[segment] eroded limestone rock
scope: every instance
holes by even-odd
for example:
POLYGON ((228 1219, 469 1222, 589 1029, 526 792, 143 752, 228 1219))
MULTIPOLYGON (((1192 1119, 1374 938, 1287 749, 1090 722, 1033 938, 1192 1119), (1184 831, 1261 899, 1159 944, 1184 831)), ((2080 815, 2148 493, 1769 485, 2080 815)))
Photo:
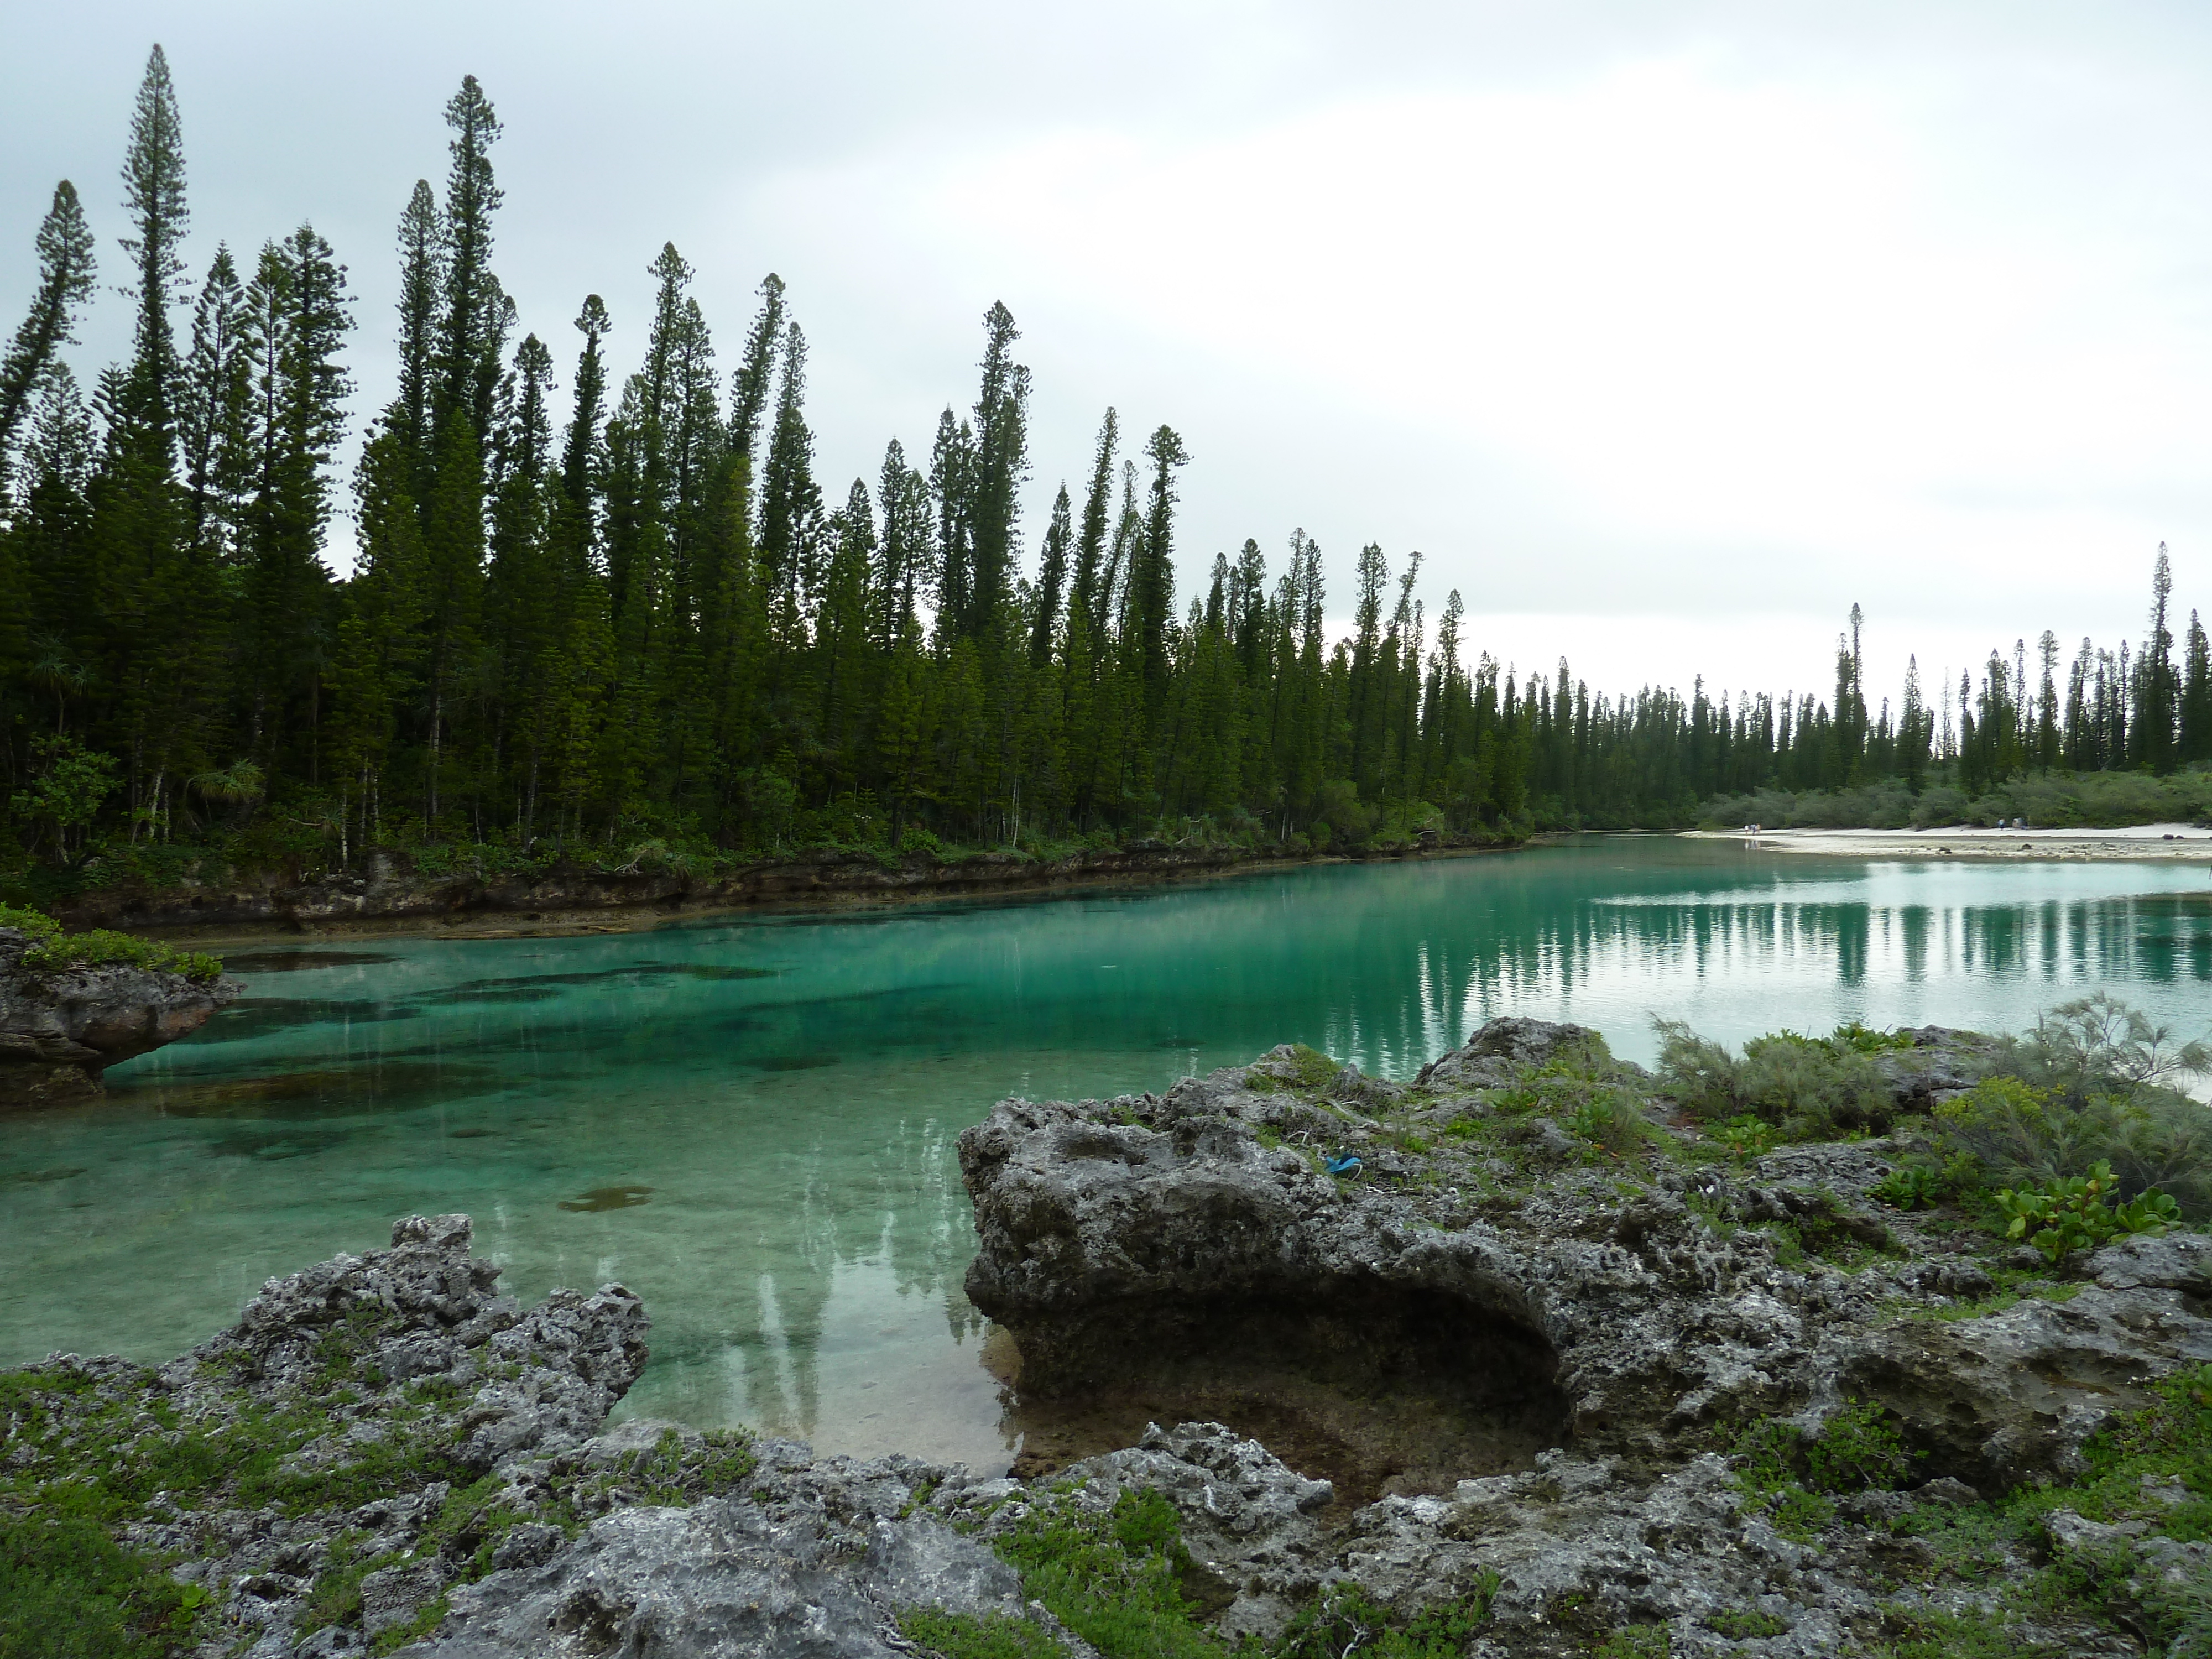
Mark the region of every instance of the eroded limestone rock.
MULTIPOLYGON (((1182 1376, 1200 1409, 1267 1397, 1395 1464, 1383 1486, 1409 1496, 1528 1466, 1550 1447, 1661 1476, 1730 1425, 1783 1414, 1814 1428, 1849 1399, 1872 1399, 1894 1413, 1926 1470, 1990 1492, 2076 1471, 2081 1444, 2114 1412, 2143 1406, 2145 1376, 2212 1357, 2212 1242, 2186 1235, 2112 1245, 2088 1262, 2077 1285, 1958 1323, 1911 1316, 1991 1288, 1990 1272, 1869 1199, 1901 1152, 1891 1139, 1787 1146, 1746 1167, 1676 1160, 1644 1176, 1597 1157, 1559 1158, 1518 1188, 1503 1190, 1481 1142, 1414 1146, 1406 1129, 1335 1104, 1324 1089, 1288 1093, 1267 1063, 1183 1082, 1164 1096, 1074 1103, 1003 1101, 960 1141, 981 1245, 967 1290, 1019 1346, 1024 1396, 1081 1396, 1182 1376), (1324 1174, 1325 1158, 1361 1159, 1355 1179, 1324 1174)), ((1485 1109, 1480 1094, 1594 1043, 1595 1032, 1544 1022, 1505 1018, 1423 1071, 1402 1111, 1425 1125, 1485 1109)), ((1899 1072, 1899 1096, 1964 1071, 1955 1033, 1928 1033, 1927 1063, 1899 1072)))
POLYGON ((188 1035, 244 992, 243 981, 222 976, 203 985, 173 974, 125 966, 82 968, 33 979, 21 969, 21 960, 30 942, 20 930, 0 927, 0 1109, 58 1104, 100 1095, 103 1069, 188 1035))

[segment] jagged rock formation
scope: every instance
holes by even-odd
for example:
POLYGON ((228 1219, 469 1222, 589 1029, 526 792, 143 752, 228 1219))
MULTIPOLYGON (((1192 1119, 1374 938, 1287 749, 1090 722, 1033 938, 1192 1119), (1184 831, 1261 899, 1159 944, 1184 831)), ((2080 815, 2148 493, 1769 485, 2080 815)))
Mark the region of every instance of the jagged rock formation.
POLYGON ((950 1529, 938 1515, 914 1512, 918 1492, 967 1485, 965 1472, 901 1459, 815 1461, 804 1445, 782 1441, 763 1446, 760 1468, 741 1494, 683 1507, 629 1508, 609 1514, 538 1567, 495 1574, 453 1595, 451 1613, 436 1639, 408 1652, 444 1659, 586 1659, 610 1654, 708 1659, 781 1654, 823 1659, 890 1659, 913 1651, 892 1623, 900 1611, 921 1605, 968 1615, 1036 1620, 1054 1636, 1067 1638, 1049 1615, 1026 1607, 1018 1575, 981 1540, 950 1529))
POLYGON ((988 1547, 914 1508, 917 1492, 970 1485, 966 1472, 904 1460, 815 1460, 805 1447, 639 1420, 599 1431, 643 1367, 648 1322, 638 1298, 617 1285, 588 1295, 563 1289, 528 1310, 497 1291, 498 1267, 471 1255, 470 1218, 454 1215, 397 1222, 390 1249, 337 1258, 266 1285, 232 1328, 159 1370, 65 1354, 10 1374, 0 1486, 12 1499, 66 1485, 98 1472, 143 1499, 117 1540, 170 1566, 157 1584, 198 1603, 185 1650, 209 1659, 319 1659, 390 1650, 401 1637, 431 1638, 403 1650, 449 1656, 847 1655, 890 1659, 912 1651, 890 1622, 906 1607, 1030 1619, 1018 1576, 988 1547))
MULTIPOLYGON (((1530 1020, 1498 1020, 1403 1088, 1315 1073, 1292 1049, 1151 1096, 1070 1104, 1004 1101, 960 1143, 981 1246, 967 1282, 971 1299, 1015 1338, 1023 1393, 1073 1396, 1187 1380, 1194 1407, 1217 1407, 1231 1424, 1263 1402, 1304 1414, 1316 1438, 1348 1441, 1339 1463, 1381 1473, 1382 1497, 1329 1537, 1285 1518, 1292 1546, 1261 1547, 1255 1629, 1333 1573, 1347 1572, 1406 1607, 1461 1592, 1480 1566, 1504 1575, 1493 1618, 1526 1628, 1492 1652, 1553 1652, 1538 1636, 1563 1600, 1584 1611, 1589 1631, 1759 1607, 1802 1637, 1761 1652, 1834 1653, 1880 1622, 1875 1587, 1895 1576, 1875 1539, 1840 1557, 1782 1536, 1747 1505, 1722 1449, 1744 1427, 1781 1419, 1812 1437, 1850 1402, 1887 1413, 1929 1503, 1954 1502, 2081 1474, 2084 1443, 2115 1413, 2148 1406, 2152 1377, 2212 1358, 2212 1239, 2186 1233, 2125 1240, 2070 1263, 2065 1282, 1960 1319, 2024 1264, 1875 1205, 1868 1194, 1904 1152, 1898 1138, 1786 1147, 1744 1166, 1701 1156, 1687 1135, 1652 1170, 1632 1172, 1541 1116, 1500 1122, 1502 1096, 1595 1035, 1530 1020), (1361 1158, 1357 1179, 1323 1174, 1323 1158, 1361 1158)), ((1893 1068, 1900 1110, 1972 1082, 1978 1042, 1931 1030, 1893 1068)))
POLYGON ((198 1650, 207 1654, 336 1652, 417 1614, 485 1544, 491 1495, 581 1447, 642 1370, 647 1321, 637 1297, 613 1285, 591 1296, 562 1290, 527 1310, 496 1291, 499 1267, 471 1255, 468 1217, 401 1219, 389 1249, 340 1257, 266 1285, 231 1329, 156 1370, 118 1359, 58 1355, 12 1378, 43 1415, 40 1433, 15 1435, 0 1461, 0 1475, 66 1480, 96 1474, 161 1488, 122 1531, 120 1542, 183 1564, 173 1574, 207 1606, 198 1650), (364 1623, 309 1632, 318 1587, 336 1581, 364 1623), (484 1504, 449 1504, 456 1491, 489 1477, 484 1504))
MULTIPOLYGON (((1991 1491, 2074 1470, 2081 1443, 2112 1411, 2142 1407, 2144 1374, 2212 1358, 2212 1241, 2179 1235, 2112 1248, 2069 1302, 2027 1301, 1962 1328, 1908 1317, 1994 1288, 1980 1261, 1865 1196, 1901 1155, 1893 1139, 1785 1147, 1745 1169, 1693 1159, 1631 1181, 1609 1162, 1553 1164, 1524 1189, 1504 1188, 1480 1143, 1403 1148, 1489 1107, 1479 1091, 1503 1088, 1595 1035, 1575 1027, 1509 1018, 1422 1071, 1387 1123, 1335 1107, 1340 1080, 1307 1091, 1284 1086, 1291 1053, 1182 1083, 1164 1096, 1069 1104, 1005 1101, 960 1141, 981 1247, 966 1282, 970 1299, 1014 1336, 1024 1394, 1093 1393, 1164 1371, 1220 1380, 1219 1399, 1263 1389, 1322 1414, 1322 1432, 1384 1434, 1410 1416, 1422 1457, 1393 1472, 1394 1490, 1439 1492, 1562 1447, 1656 1471, 1681 1462, 1685 1441, 1721 1425, 1802 1413, 1812 1425, 1849 1396, 1873 1398, 1896 1413, 1930 1470, 1991 1491), (1883 1255, 1853 1272, 1814 1257, 1785 1265, 1769 1222, 1883 1255), (1360 1180, 1322 1174, 1315 1150, 1362 1158, 1360 1180)), ((1957 1046, 1930 1043, 1923 1066, 1899 1071, 1901 1096, 1962 1078, 1957 1046)), ((1523 1127, 1537 1160, 1564 1132, 1546 1122, 1523 1127)))
POLYGON ((125 966, 85 967, 35 979, 23 973, 20 963, 30 940, 16 928, 0 928, 0 1108, 43 1105, 99 1095, 104 1068, 187 1036, 243 992, 243 981, 226 976, 202 985, 174 974, 125 966))

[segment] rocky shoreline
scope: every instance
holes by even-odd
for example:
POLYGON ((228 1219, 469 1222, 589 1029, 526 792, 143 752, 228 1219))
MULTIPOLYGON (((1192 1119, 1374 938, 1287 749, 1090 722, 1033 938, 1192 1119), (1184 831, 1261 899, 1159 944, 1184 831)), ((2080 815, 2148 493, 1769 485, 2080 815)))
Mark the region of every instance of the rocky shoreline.
POLYGON ((22 962, 34 941, 19 928, 0 927, 0 1109, 51 1106, 99 1096, 105 1068, 189 1035, 244 992, 244 981, 226 976, 198 982, 175 972, 123 964, 77 966, 40 975, 26 971, 22 962))
POLYGON ((2090 1655, 2195 1652, 2212 1596, 2212 1238, 2171 1230, 2045 1260, 1935 1208, 1890 1202, 1938 1107, 1987 1071, 1987 1041, 1939 1030, 1904 1034, 1881 1052, 1880 1133, 1731 1154, 1581 1029, 1503 1019, 1398 1085, 1289 1047, 1157 1095, 1079 1103, 1003 1102, 961 1139, 980 1240, 969 1292, 1018 1347, 1021 1408, 1127 1398, 1161 1412, 1123 1450, 1069 1458, 1035 1436, 1010 1477, 907 1460, 815 1458, 804 1445, 607 1417, 645 1364, 647 1310, 618 1285, 519 1307, 459 1216, 401 1220, 389 1248, 270 1281, 233 1329, 160 1370, 68 1356, 0 1376, 0 1515, 19 1624, 48 1589, 111 1621, 112 1653, 289 1656, 902 1656, 970 1659, 1227 1659, 1249 1649, 1297 1659, 1560 1659, 1585 1655, 2090 1655))
POLYGON ((392 854, 370 854, 352 872, 291 883, 276 874, 152 889, 128 886, 91 890, 52 902, 51 912, 70 928, 101 927, 185 938, 252 938, 272 934, 337 935, 426 929, 477 936, 543 935, 647 928, 684 917, 757 908, 908 901, 1039 891, 1089 884, 1188 879, 1266 866, 1386 860, 1509 850, 1511 845, 1430 835, 1413 846, 1319 854, 1279 847, 1200 847, 1150 842, 1043 860, 1012 851, 985 853, 950 862, 923 854, 888 860, 865 854, 828 854, 758 863, 707 877, 672 871, 611 872, 565 865, 531 875, 428 874, 392 854))

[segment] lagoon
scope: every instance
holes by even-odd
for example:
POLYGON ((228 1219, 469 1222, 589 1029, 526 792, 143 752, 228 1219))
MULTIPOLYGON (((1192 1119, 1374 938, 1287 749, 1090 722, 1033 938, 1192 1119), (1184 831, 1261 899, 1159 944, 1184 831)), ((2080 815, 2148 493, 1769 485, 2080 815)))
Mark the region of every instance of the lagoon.
POLYGON ((2212 873, 2199 865, 1813 859, 1723 842, 1586 836, 1510 854, 1263 870, 1196 884, 1027 899, 698 921, 646 933, 499 941, 395 937, 235 951, 248 995, 191 1039, 111 1071, 106 1103, 0 1118, 0 1365, 66 1350, 163 1360, 228 1323, 266 1276, 384 1243, 395 1215, 465 1210, 518 1297, 618 1279, 642 1296, 654 1321, 652 1363, 623 1411, 811 1437, 823 1451, 911 1453, 1001 1469, 1013 1436, 984 1355, 989 1333, 959 1288, 974 1244, 955 1141, 1000 1096, 1113 1096, 1302 1041, 1383 1076, 1403 1077, 1498 1013, 1522 1013, 1595 1025, 1624 1056, 1650 1060, 1656 1014, 1732 1041, 1780 1027, 1819 1032, 1844 1020, 2019 1030, 2066 998, 2107 988, 2191 1036, 2212 1024, 2212 873))

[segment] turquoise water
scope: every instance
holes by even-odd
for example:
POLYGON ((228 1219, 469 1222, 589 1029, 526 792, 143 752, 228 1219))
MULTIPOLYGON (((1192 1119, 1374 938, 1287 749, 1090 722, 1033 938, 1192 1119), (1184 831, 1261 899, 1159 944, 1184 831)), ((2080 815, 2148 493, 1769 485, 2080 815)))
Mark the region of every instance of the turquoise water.
POLYGON ((2212 873, 2178 865, 1856 861, 1664 838, 1590 838, 1511 854, 1259 872, 1194 885, 1030 901, 734 920, 577 939, 386 941, 235 953, 249 994, 193 1039, 113 1071, 106 1103, 0 1119, 0 1364, 64 1349, 163 1359, 224 1325, 266 1276, 385 1241, 396 1214, 466 1210, 518 1296, 618 1279, 643 1296, 654 1321, 652 1364, 625 1409, 709 1425, 744 1421, 861 1454, 895 1448, 991 1467, 1007 1456, 996 1384, 980 1362, 987 1332, 959 1288, 973 1243, 954 1142, 1000 1096, 1114 1095, 1300 1041, 1401 1078, 1498 1012, 1571 1018, 1601 1028, 1623 1054, 1649 1059, 1655 1012, 1732 1040, 1780 1026, 1822 1030, 1844 1019, 2016 1028, 2082 989, 2109 986, 2193 1036, 2212 1020, 2212 873))

